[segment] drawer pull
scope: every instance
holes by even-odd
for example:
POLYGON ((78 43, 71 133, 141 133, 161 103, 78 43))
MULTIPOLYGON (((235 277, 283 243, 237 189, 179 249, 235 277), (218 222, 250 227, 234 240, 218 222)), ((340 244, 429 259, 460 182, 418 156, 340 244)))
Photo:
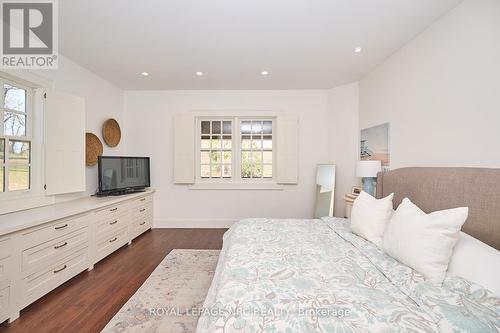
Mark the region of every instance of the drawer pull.
POLYGON ((67 223, 61 226, 58 226, 53 229, 57 230, 63 229, 69 226, 68 225, 68 224, 67 223))
POLYGON ((142 225, 143 225, 147 222, 145 221, 141 223, 139 224, 142 225))
POLYGON ((62 243, 64 244, 54 246, 54 249, 58 249, 63 247, 69 244, 66 242, 62 243))
POLYGON ((118 210, 118 209, 116 206, 115 208, 108 210, 111 212, 118 210))
POLYGON ((119 221, 116 220, 114 221, 109 223, 109 225, 113 225, 117 223, 119 221))
POLYGON ((60 272, 66 269, 67 267, 67 265, 65 265, 61 268, 53 271, 55 273, 56 273, 60 272))
POLYGON ((139 200, 142 202, 146 200, 146 199, 147 198, 143 198, 139 200))
POLYGON ((109 240, 110 244, 111 243, 117 240, 117 237, 112 238, 114 239, 109 240))
POLYGON ((143 208, 139 210, 141 211, 139 212, 143 212, 147 209, 143 208))

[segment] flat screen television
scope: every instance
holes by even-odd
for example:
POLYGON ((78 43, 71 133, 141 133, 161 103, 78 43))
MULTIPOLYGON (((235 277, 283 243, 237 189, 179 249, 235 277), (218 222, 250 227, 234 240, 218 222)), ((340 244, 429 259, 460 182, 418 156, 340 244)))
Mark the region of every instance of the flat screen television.
POLYGON ((150 161, 149 157, 130 157, 108 156, 99 156, 98 161, 98 180, 99 186, 97 196, 118 195, 136 192, 143 191, 150 186, 150 161))

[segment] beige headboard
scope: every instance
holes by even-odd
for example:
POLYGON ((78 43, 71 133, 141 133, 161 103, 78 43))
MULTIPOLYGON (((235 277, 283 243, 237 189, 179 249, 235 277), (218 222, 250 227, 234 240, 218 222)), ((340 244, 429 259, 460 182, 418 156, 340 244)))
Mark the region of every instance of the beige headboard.
POLYGON ((376 198, 385 197, 394 191, 394 209, 400 204, 403 198, 407 197, 418 206, 427 213, 438 210, 465 206, 469 208, 469 217, 461 230, 495 248, 500 250, 500 169, 476 168, 453 168, 414 167, 397 169, 384 173, 378 173, 376 198))

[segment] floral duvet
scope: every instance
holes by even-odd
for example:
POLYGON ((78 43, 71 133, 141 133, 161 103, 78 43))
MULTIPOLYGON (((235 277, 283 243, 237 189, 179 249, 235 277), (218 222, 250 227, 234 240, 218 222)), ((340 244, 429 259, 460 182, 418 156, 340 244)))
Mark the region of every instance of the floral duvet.
POLYGON ((442 285, 435 285, 425 280, 421 275, 382 252, 373 244, 351 233, 347 219, 325 218, 321 220, 277 219, 247 219, 237 223, 224 235, 224 244, 213 281, 207 296, 197 328, 197 333, 235 332, 423 332, 500 332, 500 299, 481 287, 458 277, 447 277, 442 285))

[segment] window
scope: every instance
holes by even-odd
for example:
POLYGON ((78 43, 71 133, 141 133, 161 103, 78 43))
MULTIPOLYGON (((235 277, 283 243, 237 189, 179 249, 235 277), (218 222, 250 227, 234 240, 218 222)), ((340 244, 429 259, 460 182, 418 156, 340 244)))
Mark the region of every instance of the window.
POLYGON ((273 154, 272 125, 272 121, 268 120, 247 120, 241 122, 240 131, 241 129, 241 178, 272 178, 273 174, 272 169, 273 154))
POLYGON ((198 180, 205 181, 249 181, 253 180, 268 181, 273 179, 273 119, 252 119, 236 117, 232 118, 198 118, 199 145, 197 162, 198 168, 198 180))
POLYGON ((0 192, 12 192, 16 191, 29 190, 31 186, 31 173, 32 139, 30 123, 31 123, 31 106, 30 97, 33 95, 31 89, 10 81, 0 78, 0 83, 3 88, 1 95, 0 119, 4 121, 0 129, 0 192))
POLYGON ((217 178, 232 178, 232 167, 233 127, 233 120, 205 120, 201 121, 200 162, 200 177, 204 179, 217 178))

